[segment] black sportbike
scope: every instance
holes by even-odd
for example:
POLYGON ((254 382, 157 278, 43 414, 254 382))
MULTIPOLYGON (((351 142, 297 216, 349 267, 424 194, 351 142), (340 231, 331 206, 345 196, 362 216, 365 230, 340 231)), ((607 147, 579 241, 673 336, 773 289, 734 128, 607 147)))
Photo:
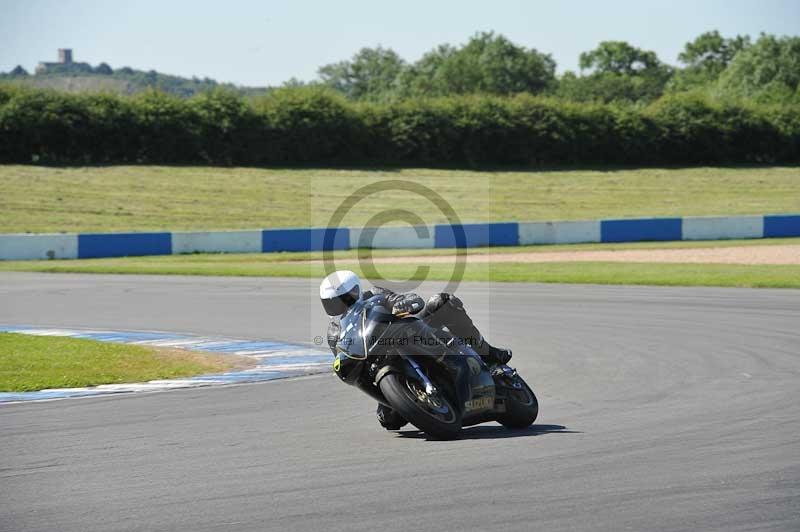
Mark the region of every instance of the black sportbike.
POLYGON ((334 372, 346 383, 357 387, 393 410, 429 436, 438 439, 452 439, 457 437, 462 427, 495 420, 508 428, 526 428, 534 422, 538 414, 538 402, 534 393, 514 369, 504 365, 490 368, 467 343, 443 330, 434 329, 417 317, 396 318, 384 305, 384 296, 378 295, 354 303, 340 322, 340 332, 335 345, 334 372))

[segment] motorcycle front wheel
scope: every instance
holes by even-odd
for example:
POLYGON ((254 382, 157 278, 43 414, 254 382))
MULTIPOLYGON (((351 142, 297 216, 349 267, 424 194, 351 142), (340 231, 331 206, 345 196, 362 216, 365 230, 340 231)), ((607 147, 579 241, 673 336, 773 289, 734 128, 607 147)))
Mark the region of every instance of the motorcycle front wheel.
POLYGON ((461 414, 453 405, 451 401, 440 391, 432 395, 428 395, 422 382, 397 373, 390 373, 381 380, 379 386, 381 391, 394 410, 420 430, 433 438, 447 440, 457 438, 461 428, 461 414))
POLYGON ((506 405, 506 412, 498 416, 497 421, 507 428, 516 429, 522 429, 532 425, 538 416, 539 407, 537 398, 533 391, 519 375, 515 375, 510 379, 509 386, 504 385, 507 394, 506 405))

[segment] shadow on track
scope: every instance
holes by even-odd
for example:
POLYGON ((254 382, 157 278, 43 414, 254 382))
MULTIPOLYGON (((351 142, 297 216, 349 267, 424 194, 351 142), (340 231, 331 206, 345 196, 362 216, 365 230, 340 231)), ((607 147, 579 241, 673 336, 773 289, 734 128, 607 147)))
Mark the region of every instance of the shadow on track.
MULTIPOLYGON (((484 426, 482 425, 464 428, 459 435, 458 440, 482 439, 495 439, 512 438, 536 436, 547 434, 572 434, 581 433, 581 431, 566 430, 566 427, 561 425, 536 424, 524 429, 510 429, 500 426, 484 426)), ((408 438, 425 439, 428 437, 423 433, 416 430, 407 430, 398 432, 398 436, 408 438)))

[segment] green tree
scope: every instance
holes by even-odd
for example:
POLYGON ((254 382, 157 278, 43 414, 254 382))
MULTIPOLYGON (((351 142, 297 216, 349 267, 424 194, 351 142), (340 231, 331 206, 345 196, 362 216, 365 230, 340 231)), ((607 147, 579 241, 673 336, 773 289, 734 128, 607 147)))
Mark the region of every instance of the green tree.
POLYGON ((445 94, 446 81, 442 78, 446 75, 441 67, 452 55, 456 53, 456 49, 448 44, 442 44, 423 55, 421 59, 403 70, 397 80, 398 93, 403 97, 441 95, 445 94))
POLYGON ((792 100, 800 102, 800 37, 777 37, 773 35, 762 34, 755 44, 738 53, 720 77, 718 87, 722 94, 750 98, 760 101, 775 102, 792 100))
POLYGON ((283 82, 282 87, 285 88, 300 88, 309 85, 308 83, 293 76, 290 79, 283 82))
POLYGON ((738 52, 750 46, 750 37, 738 35, 732 38, 722 37, 718 31, 714 30, 700 35, 692 41, 685 44, 684 49, 678 56, 679 61, 683 63, 685 67, 676 71, 675 75, 668 84, 667 90, 671 92, 687 91, 697 89, 709 89, 716 81, 738 52))
POLYGON ((718 31, 714 30, 702 34, 690 42, 686 43, 683 51, 679 54, 678 59, 690 69, 699 70, 704 72, 715 78, 726 68, 738 52, 750 46, 750 40, 749 36, 738 35, 732 38, 723 38, 718 31))
POLYGON ((394 50, 379 47, 373 48, 363 48, 349 60, 323 66, 317 70, 323 84, 340 92, 352 99, 381 99, 390 93, 394 87, 395 81, 405 66, 404 62, 394 50))
POLYGON ((505 37, 491 32, 475 34, 463 47, 455 48, 445 45, 437 47, 412 66, 400 80, 402 94, 412 96, 440 96, 454 94, 482 93, 504 95, 519 93, 541 93, 555 82, 555 62, 550 55, 516 45, 505 37))
POLYGON ((98 65, 98 66, 94 68, 94 73, 102 75, 109 75, 113 74, 113 70, 112 69, 107 63, 103 62, 98 65))
POLYGON ((595 50, 581 53, 579 59, 579 65, 582 70, 590 69, 597 73, 608 73, 630 75, 639 74, 643 72, 656 70, 663 67, 655 52, 643 50, 623 41, 602 41, 595 50))
POLYGON ((636 102, 647 102, 655 100, 662 95, 666 84, 672 75, 672 68, 662 63, 654 52, 640 49, 622 41, 603 41, 593 50, 579 54, 579 65, 582 71, 589 70, 587 74, 578 76, 568 71, 559 81, 555 94, 561 98, 577 101, 613 102, 617 101, 636 102))

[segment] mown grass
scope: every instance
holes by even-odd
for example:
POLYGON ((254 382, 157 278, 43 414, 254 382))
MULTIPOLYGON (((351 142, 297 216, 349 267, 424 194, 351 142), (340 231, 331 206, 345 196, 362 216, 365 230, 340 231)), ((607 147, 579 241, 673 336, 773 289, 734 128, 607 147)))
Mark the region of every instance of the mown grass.
MULTIPOLYGON (((232 229, 327 225, 335 209, 356 189, 379 180, 398 179, 424 185, 442 196, 453 208, 462 222, 498 220, 571 220, 645 216, 668 216, 800 212, 800 167, 774 167, 610 169, 550 171, 476 171, 429 169, 276 169, 138 166, 70 168, 6 165, 0 167, 0 232, 80 232, 99 231, 232 229)), ((359 203, 341 223, 346 226, 361 226, 376 214, 390 208, 402 208, 419 215, 425 223, 447 222, 446 217, 428 200, 403 191, 385 191, 359 203)))
MULTIPOLYGON (((755 287, 785 287, 800 288, 800 266, 772 265, 679 264, 598 262, 522 263, 505 262, 467 263, 463 279, 469 281, 619 284, 755 287)), ((102 259, 0 262, 0 271, 74 272, 79 273, 207 275, 216 276, 322 277, 325 272, 321 253, 277 253, 273 254, 203 254, 102 259)), ((695 247, 720 247, 736 245, 762 246, 773 244, 799 244, 800 239, 766 239, 735 241, 604 244, 557 246, 527 246, 515 248, 476 248, 468 250, 468 254, 532 252, 544 252, 561 250, 690 248, 695 247)), ((413 277, 419 266, 427 267, 425 277, 432 280, 449 280, 454 267, 451 263, 425 264, 425 260, 410 260, 405 264, 375 264, 379 276, 388 279, 407 279, 413 277)), ((368 255, 370 250, 354 250, 335 253, 335 258, 339 267, 345 267, 374 280, 375 275, 365 275, 357 259, 368 255)), ((374 256, 403 256, 452 255, 454 250, 439 249, 435 250, 374 250, 374 256)))
POLYGON ((214 373, 244 366, 251 363, 241 357, 216 355, 179 350, 171 350, 142 346, 107 343, 84 339, 35 336, 11 333, 0 333, 0 391, 22 392, 53 388, 93 386, 103 384, 139 382, 151 380, 184 377, 207 373, 214 373))

